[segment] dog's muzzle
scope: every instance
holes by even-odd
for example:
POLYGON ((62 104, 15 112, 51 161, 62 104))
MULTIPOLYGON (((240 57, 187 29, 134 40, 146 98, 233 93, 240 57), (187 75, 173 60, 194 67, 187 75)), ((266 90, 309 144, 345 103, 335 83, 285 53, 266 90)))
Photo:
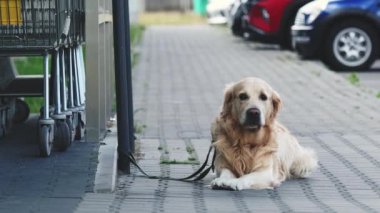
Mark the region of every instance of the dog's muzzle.
POLYGON ((256 129, 260 128, 262 124, 261 123, 261 113, 259 109, 257 108, 249 108, 246 112, 246 118, 244 124, 244 126, 250 129, 256 129))

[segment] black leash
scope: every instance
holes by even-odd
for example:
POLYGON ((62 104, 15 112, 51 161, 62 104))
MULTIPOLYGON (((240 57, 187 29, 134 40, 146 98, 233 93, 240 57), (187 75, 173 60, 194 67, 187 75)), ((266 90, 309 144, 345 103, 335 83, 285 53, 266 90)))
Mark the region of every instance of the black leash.
POLYGON ((207 165, 208 161, 213 148, 211 145, 210 147, 205 161, 199 169, 192 174, 186 177, 182 178, 175 178, 167 177, 153 176, 149 175, 137 164, 136 160, 132 154, 132 153, 127 154, 130 161, 144 176, 150 179, 151 179, 172 180, 190 182, 198 181, 202 179, 209 173, 211 169, 214 170, 214 163, 216 155, 215 152, 212 158, 211 164, 208 168, 207 165))

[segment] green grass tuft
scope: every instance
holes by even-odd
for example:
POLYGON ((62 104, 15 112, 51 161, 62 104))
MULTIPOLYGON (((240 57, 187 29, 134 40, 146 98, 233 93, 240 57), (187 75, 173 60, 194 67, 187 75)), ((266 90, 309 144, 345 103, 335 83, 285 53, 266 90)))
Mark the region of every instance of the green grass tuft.
POLYGON ((177 164, 192 165, 198 165, 200 164, 199 161, 195 161, 195 158, 194 160, 182 161, 174 159, 161 159, 160 162, 160 164, 177 164))
POLYGON ((137 122, 135 122, 134 126, 134 130, 136 134, 142 134, 146 128, 147 126, 144 124, 140 124, 137 122))
POLYGON ((192 146, 188 146, 187 145, 186 150, 189 154, 191 154, 195 151, 193 147, 192 146))
POLYGON ((360 84, 360 80, 358 76, 355 72, 354 72, 350 74, 347 78, 348 81, 352 84, 356 86, 358 86, 360 84))
POLYGON ((191 161, 195 161, 197 159, 194 157, 188 157, 188 160, 191 161))
POLYGON ((131 46, 133 47, 138 43, 141 41, 143 33, 145 29, 145 26, 141 25, 137 24, 139 25, 132 25, 130 26, 130 30, 131 46))

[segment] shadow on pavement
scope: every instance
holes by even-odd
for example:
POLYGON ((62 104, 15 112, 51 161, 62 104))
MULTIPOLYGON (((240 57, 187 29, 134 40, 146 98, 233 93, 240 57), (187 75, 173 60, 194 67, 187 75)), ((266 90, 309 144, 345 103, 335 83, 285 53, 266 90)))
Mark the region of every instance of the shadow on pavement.
POLYGON ((80 201, 85 192, 92 191, 96 169, 98 152, 98 143, 83 142, 73 142, 72 146, 65 152, 53 152, 49 158, 40 158, 37 141, 37 116, 34 116, 23 124, 15 125, 8 136, 0 140, 0 212, 72 212, 80 201))

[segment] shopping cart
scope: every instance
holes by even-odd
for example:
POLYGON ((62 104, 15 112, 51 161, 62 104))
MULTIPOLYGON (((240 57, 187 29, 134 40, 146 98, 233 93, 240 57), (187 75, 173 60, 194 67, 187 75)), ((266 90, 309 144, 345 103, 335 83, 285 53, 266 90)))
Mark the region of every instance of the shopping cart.
MULTIPOLYGON (((39 79, 43 87, 42 95, 44 100, 39 121, 39 143, 41 156, 49 156, 53 146, 58 150, 63 151, 69 147, 74 139, 81 139, 84 135, 85 116, 84 112, 85 96, 85 75, 82 45, 84 41, 84 23, 85 19, 84 0, 0 0, 0 56, 24 56, 39 55, 43 56, 43 78, 39 79), (48 65, 51 60, 51 66, 48 65)), ((26 78, 19 79, 15 78, 6 89, 0 92, 0 97, 15 97, 36 96, 37 92, 31 92, 34 88, 27 87, 29 83, 36 82, 36 79, 26 78)))

